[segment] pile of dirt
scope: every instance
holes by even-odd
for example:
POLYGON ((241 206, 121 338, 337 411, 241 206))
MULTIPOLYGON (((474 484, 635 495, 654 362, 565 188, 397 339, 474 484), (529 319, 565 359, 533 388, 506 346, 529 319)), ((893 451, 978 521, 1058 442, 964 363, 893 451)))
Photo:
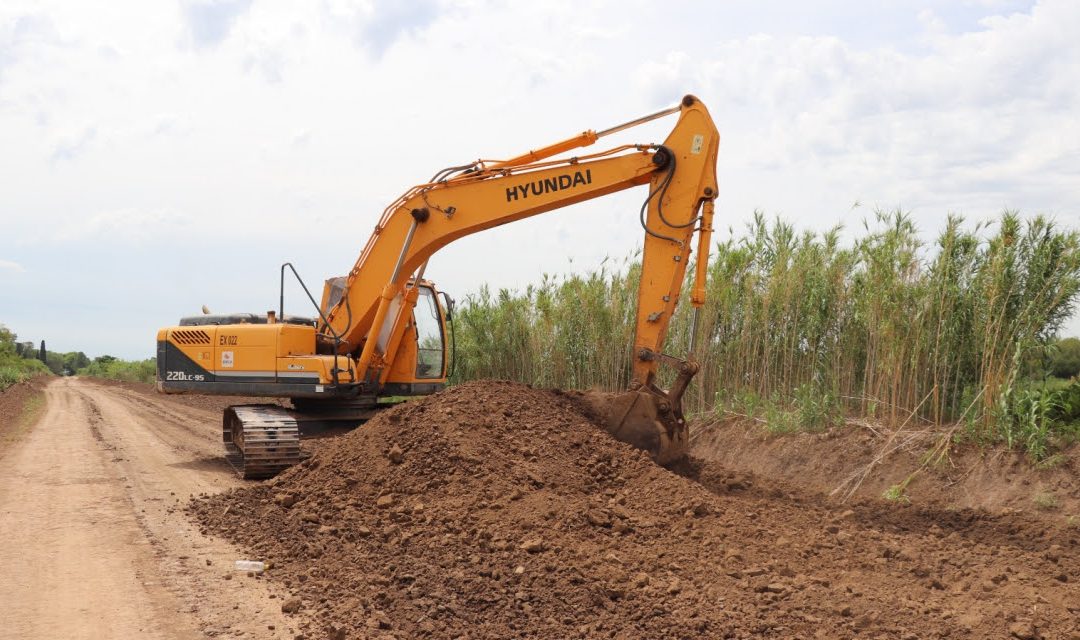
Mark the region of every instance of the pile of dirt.
POLYGON ((901 513, 883 523, 782 492, 767 496, 751 490, 744 478, 707 465, 688 464, 681 471, 698 482, 654 465, 644 454, 612 439, 589 422, 575 395, 483 380, 388 410, 357 431, 320 444, 314 457, 270 482, 192 501, 188 509, 207 531, 223 535, 274 566, 265 577, 283 583, 294 595, 282 608, 299 616, 304 638, 428 638, 591 637, 621 638, 878 637, 1079 637, 1080 570, 1078 532, 1056 530, 980 513, 959 513, 939 518, 923 512, 901 513))
POLYGON ((1063 523, 1080 519, 1080 444, 1069 445, 1040 463, 1034 463, 1021 452, 1001 446, 990 447, 972 443, 951 444, 935 464, 926 464, 929 452, 938 451, 942 441, 952 442, 950 428, 921 425, 898 428, 855 421, 820 432, 771 435, 760 422, 736 418, 696 423, 691 426, 691 454, 729 469, 768 479, 769 483, 791 482, 839 500, 880 498, 890 490, 899 500, 942 510, 955 509, 982 509, 997 513, 1019 512, 1063 523))

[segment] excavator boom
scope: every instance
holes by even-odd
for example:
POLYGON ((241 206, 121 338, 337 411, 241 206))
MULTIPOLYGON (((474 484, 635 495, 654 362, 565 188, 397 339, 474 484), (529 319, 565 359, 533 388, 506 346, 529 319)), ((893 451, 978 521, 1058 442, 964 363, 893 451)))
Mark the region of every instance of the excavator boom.
MULTIPOLYGON (((600 135, 589 132, 540 151, 529 152, 512 161, 486 163, 481 160, 453 176, 413 187, 387 208, 344 284, 344 296, 328 311, 329 331, 341 336, 344 352, 371 345, 370 361, 360 360, 360 372, 378 368, 386 353, 377 348, 377 337, 384 325, 373 321, 388 294, 403 295, 406 281, 438 250, 460 237, 647 183, 651 186, 641 221, 645 235, 634 350, 659 353, 680 295, 695 232, 700 230, 698 280, 694 289, 695 306, 700 306, 704 290, 704 268, 708 250, 707 233, 711 232, 712 203, 717 193, 715 166, 720 137, 703 103, 689 95, 679 108, 662 111, 651 118, 679 111, 680 119, 663 144, 623 146, 604 152, 548 162, 547 155, 591 143, 600 135)), ((659 362, 648 357, 636 359, 634 379, 645 384, 659 362)))
POLYGON ((664 356, 661 350, 682 289, 695 232, 699 232, 698 265, 691 303, 697 308, 702 304, 714 200, 717 194, 716 161, 720 137, 704 104, 690 95, 678 106, 596 134, 591 131, 507 161, 476 163, 451 175, 410 189, 387 209, 346 281, 340 301, 328 312, 328 331, 341 336, 345 351, 359 350, 358 369, 369 383, 385 379, 390 344, 407 323, 409 308, 405 284, 438 249, 463 236, 647 183, 650 188, 640 214, 644 242, 635 336, 631 392, 611 400, 592 403, 614 435, 649 451, 661 462, 676 458, 685 450, 686 430, 679 401, 698 365, 664 356), (594 143, 599 137, 678 111, 679 120, 662 144, 633 145, 562 160, 547 160, 553 155, 594 143), (663 361, 674 365, 678 374, 671 393, 661 390, 656 383, 656 372, 663 361))

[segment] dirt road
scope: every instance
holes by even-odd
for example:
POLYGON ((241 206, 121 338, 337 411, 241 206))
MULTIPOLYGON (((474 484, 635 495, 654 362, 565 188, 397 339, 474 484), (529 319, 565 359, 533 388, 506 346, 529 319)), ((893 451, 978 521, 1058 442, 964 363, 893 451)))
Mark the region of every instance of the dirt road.
POLYGON ((188 638, 220 635, 265 638, 293 638, 288 622, 280 612, 280 592, 263 580, 230 570, 234 560, 244 557, 230 545, 202 535, 178 508, 194 494, 219 492, 241 483, 220 458, 219 413, 69 377, 55 380, 46 389, 47 409, 38 425, 12 449, 0 453, 0 600, 3 604, 0 638, 188 638))

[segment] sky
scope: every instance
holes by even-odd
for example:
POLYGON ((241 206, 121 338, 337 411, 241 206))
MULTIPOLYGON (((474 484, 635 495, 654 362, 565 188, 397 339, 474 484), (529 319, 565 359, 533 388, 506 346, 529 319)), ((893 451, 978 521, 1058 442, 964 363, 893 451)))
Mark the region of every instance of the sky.
MULTIPOLYGON (((278 306, 278 265, 289 260, 317 292, 323 279, 349 270, 387 203, 443 167, 516 154, 589 129, 601 129, 677 103, 686 92, 704 99, 721 132, 717 229, 741 229, 757 209, 815 231, 841 223, 854 233, 875 209, 903 209, 931 240, 951 212, 974 223, 995 218, 1004 208, 1051 216, 1064 226, 1080 229, 1080 1, 888 0, 785 2, 778 0, 650 1, 324 0, 214 0, 77 2, 4 0, 0 5, 0 321, 25 339, 45 339, 50 349, 141 358, 153 356, 156 330, 206 306, 216 312, 269 310, 278 306)), ((636 213, 644 194, 635 189, 465 238, 436 253, 425 274, 456 298, 489 286, 520 288, 548 274, 584 271, 632 253, 642 241, 636 213)), ((674 122, 668 118, 599 144, 661 141, 674 122)), ((311 307, 290 287, 285 311, 305 315, 311 307)), ((1072 319, 1064 331, 1080 334, 1080 321, 1072 319)))

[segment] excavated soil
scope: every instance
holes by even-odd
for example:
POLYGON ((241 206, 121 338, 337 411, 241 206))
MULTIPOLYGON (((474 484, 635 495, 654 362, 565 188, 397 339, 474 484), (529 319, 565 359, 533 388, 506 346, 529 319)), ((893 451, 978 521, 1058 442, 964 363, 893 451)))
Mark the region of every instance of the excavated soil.
POLYGON ((1080 530, 1007 514, 963 510, 945 511, 884 503, 838 505, 786 485, 770 485, 711 463, 691 460, 675 472, 658 467, 643 454, 609 438, 589 421, 572 395, 504 382, 480 381, 390 409, 351 434, 314 443, 314 457, 272 481, 194 500, 187 509, 209 533, 220 534, 273 565, 265 577, 286 587, 294 596, 283 603, 305 638, 855 638, 1080 638, 1080 530))
POLYGON ((873 501, 894 487, 903 487, 902 500, 937 510, 980 509, 996 513, 1023 513, 1030 517, 1064 524, 1080 520, 1080 444, 1066 445, 1041 463, 1034 463, 1020 451, 1001 446, 985 446, 970 442, 953 443, 955 424, 942 427, 923 425, 896 427, 853 420, 820 432, 771 435, 760 422, 741 419, 697 422, 691 428, 691 455, 710 461, 732 471, 739 471, 772 484, 785 483, 815 491, 837 502, 856 500, 873 501), (948 450, 927 463, 929 452, 936 451, 943 441, 951 443, 948 450))

